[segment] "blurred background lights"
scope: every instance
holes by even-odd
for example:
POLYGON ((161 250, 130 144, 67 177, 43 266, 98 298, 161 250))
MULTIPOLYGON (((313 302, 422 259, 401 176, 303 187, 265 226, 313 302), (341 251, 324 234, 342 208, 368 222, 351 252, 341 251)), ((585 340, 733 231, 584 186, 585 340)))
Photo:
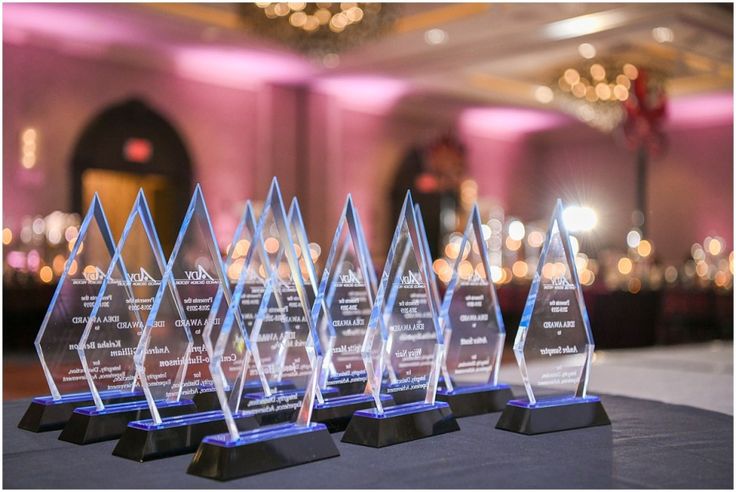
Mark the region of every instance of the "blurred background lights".
POLYGON ((509 223, 508 230, 508 237, 516 241, 519 241, 523 239, 525 235, 525 226, 521 221, 517 220, 513 220, 509 223))
POLYGON ((598 220, 596 212, 592 208, 584 206, 568 206, 563 212, 563 218, 565 225, 569 232, 589 231, 595 228, 598 220))
POLYGON ((448 39, 448 35, 446 31, 438 28, 433 28, 425 31, 424 36, 425 42, 430 45, 438 45, 446 43, 448 39))
POLYGON ((661 27, 656 27, 652 29, 652 35, 655 40, 659 43, 666 43, 674 41, 674 32, 669 27, 663 27, 659 26, 661 27))
POLYGON ((578 46, 578 52, 583 58, 590 59, 594 58, 596 55, 596 49, 592 44, 588 43, 583 43, 578 46))
POLYGON ((637 252, 640 256, 645 257, 649 256, 651 254, 652 250, 652 246, 650 241, 646 240, 641 240, 638 245, 637 248, 637 252))
POLYGON ((541 103, 546 104, 551 103, 554 99, 554 93, 550 87, 544 86, 537 86, 534 91, 534 96, 537 101, 541 103))
POLYGON ((21 166, 26 169, 31 169, 35 167, 37 160, 37 141, 38 133, 35 128, 30 127, 25 129, 21 133, 21 166))
POLYGON ((626 241, 629 248, 637 248, 641 240, 641 233, 637 230, 632 230, 627 233, 626 241))

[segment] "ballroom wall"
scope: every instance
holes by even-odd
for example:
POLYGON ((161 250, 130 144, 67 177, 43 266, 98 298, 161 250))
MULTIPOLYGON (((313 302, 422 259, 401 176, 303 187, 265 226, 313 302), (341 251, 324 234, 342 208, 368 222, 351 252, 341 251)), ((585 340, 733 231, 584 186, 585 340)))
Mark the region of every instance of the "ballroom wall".
MULTIPOLYGON (((564 118, 551 118, 544 112, 508 109, 479 126, 465 125, 464 113, 451 104, 434 104, 430 95, 419 99, 410 96, 411 86, 368 76, 315 84, 309 89, 299 86, 256 84, 240 89, 229 83, 203 82, 174 73, 169 67, 114 62, 89 54, 70 54, 30 45, 4 41, 4 225, 15 227, 22 216, 71 209, 70 160, 73 147, 84 126, 104 107, 130 97, 142 97, 178 128, 192 156, 195 180, 201 181, 220 243, 226 245, 246 198, 263 199, 272 175, 279 176, 287 202, 293 194, 299 195, 311 238, 324 245, 330 240, 347 192, 352 193, 362 215, 374 254, 379 259, 387 248, 386 230, 396 218, 386 216, 388 189, 403 152, 414 142, 426 142, 454 125, 468 148, 468 171, 477 182, 480 196, 525 220, 546 218, 555 197, 584 202, 598 210, 601 225, 595 236, 600 245, 623 248, 635 191, 633 155, 615 140, 564 118), (40 130, 39 164, 30 172, 19 165, 20 131, 30 125, 40 130), (521 115, 526 119, 514 129, 509 118, 521 115)), ((679 262, 693 242, 711 234, 722 235, 732 248, 732 116, 706 121, 681 121, 671 128, 668 153, 652 162, 649 186, 651 236, 663 259, 679 262)))

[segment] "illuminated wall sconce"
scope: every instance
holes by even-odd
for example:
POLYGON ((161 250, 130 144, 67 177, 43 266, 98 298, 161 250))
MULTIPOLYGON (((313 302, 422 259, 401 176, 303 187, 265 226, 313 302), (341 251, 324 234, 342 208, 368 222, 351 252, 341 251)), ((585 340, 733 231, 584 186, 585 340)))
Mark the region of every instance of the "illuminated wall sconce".
POLYGON ((29 127, 22 131, 21 136, 21 165, 26 169, 33 169, 36 165, 37 161, 38 139, 38 132, 35 128, 29 127))

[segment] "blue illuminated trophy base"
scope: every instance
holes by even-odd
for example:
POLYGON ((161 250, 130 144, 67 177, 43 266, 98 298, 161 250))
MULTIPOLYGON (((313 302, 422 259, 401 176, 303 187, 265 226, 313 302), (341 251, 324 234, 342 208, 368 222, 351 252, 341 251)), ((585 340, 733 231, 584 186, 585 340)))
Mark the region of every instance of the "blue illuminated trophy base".
MULTIPOLYGON (((54 400, 51 396, 35 397, 18 425, 20 429, 36 432, 43 432, 63 429, 71 417, 73 412, 77 408, 95 405, 91 393, 85 392, 65 395, 60 400, 54 400)), ((142 392, 105 391, 99 393, 105 405, 137 400, 142 397, 142 392)))
MULTIPOLYGON (((375 404, 372 395, 360 394, 344 396, 326 399, 322 404, 315 402, 312 417, 313 421, 325 424, 331 433, 344 431, 347 427, 353 415, 356 411, 374 408, 375 404)), ((393 397, 387 395, 380 395, 381 400, 384 407, 389 407, 394 405, 393 397)))
MULTIPOLYGON (((113 455, 141 462, 195 452, 203 439, 207 436, 227 432, 227 428, 222 411, 216 410, 187 415, 163 418, 160 424, 154 423, 151 419, 135 421, 129 423, 113 451, 113 455)), ((248 413, 241 413, 234 416, 238 429, 243 431, 257 428, 258 424, 253 415, 248 413)))
POLYGON ((342 438, 344 442, 378 448, 460 430, 459 426, 448 404, 444 402, 437 402, 430 404, 422 402, 402 405, 386 408, 383 413, 378 413, 376 409, 357 411, 353 416, 342 438))
POLYGON ((541 402, 532 405, 526 400, 515 400, 509 401, 495 428, 513 432, 530 435, 568 430, 595 426, 610 425, 610 420, 599 398, 594 396, 590 396, 583 398, 571 398, 553 401, 541 402))
MULTIPOLYGON (((60 440, 82 445, 115 439, 119 438, 123 433, 128 423, 135 420, 151 418, 148 403, 144 400, 133 402, 114 404, 106 406, 102 411, 93 406, 76 408, 59 437, 60 440)), ((191 400, 182 400, 177 402, 163 402, 158 405, 159 411, 162 417, 186 414, 196 412, 196 408, 191 400)))
POLYGON ((463 417, 496 412, 503 410, 509 400, 514 397, 509 385, 482 385, 469 387, 455 388, 452 392, 442 388, 438 388, 436 395, 436 400, 447 402, 450 406, 455 417, 463 417))
POLYGON ((229 433, 206 437, 200 445, 188 469, 188 474, 224 481, 315 461, 339 456, 339 452, 328 430, 323 424, 313 423, 308 425, 286 424, 276 425, 241 433, 239 439, 233 441, 229 433))

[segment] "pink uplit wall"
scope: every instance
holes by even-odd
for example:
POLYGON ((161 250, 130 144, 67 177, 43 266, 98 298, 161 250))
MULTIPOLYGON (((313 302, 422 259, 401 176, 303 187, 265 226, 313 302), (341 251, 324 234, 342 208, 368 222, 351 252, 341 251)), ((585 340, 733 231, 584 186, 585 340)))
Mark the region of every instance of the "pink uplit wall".
MULTIPOLYGON (((648 236, 653 240, 658 257, 667 262, 678 263, 685 258, 694 242, 701 242, 709 235, 719 235, 726 239, 729 248, 733 248, 733 126, 731 118, 702 122, 682 121, 678 118, 670 123, 667 130, 668 146, 665 154, 650 160, 647 188, 648 236)), ((613 137, 582 127, 576 127, 538 136, 529 143, 534 153, 527 193, 536 197, 528 211, 530 216, 545 217, 558 196, 568 202, 589 205, 597 211, 599 219, 598 226, 590 237, 596 246, 624 250, 626 234, 632 223, 631 214, 636 204, 636 170, 635 155, 613 137)))
MULTIPOLYGON (((202 185, 211 214, 216 217, 229 217, 240 202, 254 195, 261 183, 253 181, 259 157, 255 151, 259 136, 258 117, 258 96, 256 92, 196 82, 153 69, 146 69, 63 55, 47 49, 4 43, 4 95, 3 134, 4 222, 12 226, 25 214, 47 214, 56 209, 69 210, 71 206, 70 164, 73 148, 83 129, 97 113, 110 105, 132 96, 141 97, 168 119, 178 130, 186 143, 195 166, 194 176, 202 185), (27 172, 20 164, 20 133, 24 127, 35 127, 39 133, 39 158, 35 169, 27 172)), ((233 224, 214 222, 220 232, 230 234, 233 224)))
MULTIPOLYGON (((423 144, 454 127, 467 147, 467 173, 478 182, 479 197, 486 204, 501 204, 508 214, 527 220, 547 219, 556 197, 592 206, 599 214, 599 226, 591 238, 599 246, 623 249, 635 202, 635 157, 613 138, 549 112, 506 108, 475 108, 465 111, 457 102, 443 106, 431 95, 418 97, 405 82, 365 75, 305 83, 308 70, 295 62, 295 79, 280 61, 271 68, 278 81, 252 80, 242 69, 228 70, 226 66, 205 74, 201 57, 173 58, 173 65, 110 62, 106 56, 83 56, 28 44, 19 36, 4 41, 3 134, 4 224, 15 227, 22 216, 71 210, 70 154, 85 125, 103 108, 131 97, 142 97, 176 127, 189 148, 196 180, 201 182, 220 244, 227 244, 246 199, 263 200, 272 177, 278 175, 287 203, 295 194, 300 200, 311 239, 328 246, 347 194, 351 192, 362 218, 374 256, 379 264, 387 248, 388 232, 397 218, 389 216, 389 189, 401 159, 411 144, 423 144), (39 156, 36 168, 29 172, 20 165, 20 131, 29 126, 39 131, 39 156)), ((668 152, 651 163, 648 193, 650 234, 661 257, 667 261, 679 261, 693 243, 715 233, 727 239, 730 248, 733 231, 732 153, 733 147, 732 98, 721 95, 710 101, 713 111, 698 110, 704 101, 673 103, 668 152)))

